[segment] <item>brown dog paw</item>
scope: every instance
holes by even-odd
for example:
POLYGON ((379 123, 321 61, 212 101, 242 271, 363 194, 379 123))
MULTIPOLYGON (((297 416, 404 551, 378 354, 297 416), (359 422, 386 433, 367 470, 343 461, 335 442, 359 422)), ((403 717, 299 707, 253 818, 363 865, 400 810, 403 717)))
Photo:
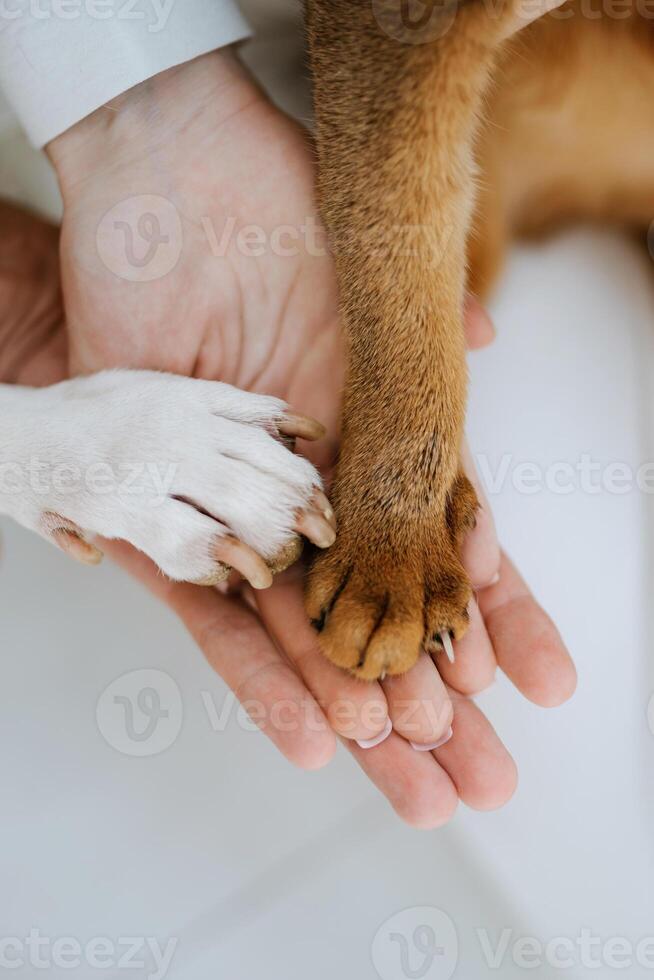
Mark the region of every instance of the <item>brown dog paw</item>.
MULTIPOLYGON (((410 505, 403 515, 396 506, 378 511, 387 515, 384 523, 363 512, 338 514, 340 531, 335 546, 319 556, 308 577, 306 608, 319 634, 321 648, 331 662, 366 681, 407 672, 416 662, 423 649, 434 653, 463 636, 468 626, 468 606, 473 592, 458 553, 465 534, 474 526, 478 500, 466 476, 460 474, 451 489, 445 513, 412 521, 410 505)), ((339 494, 341 501, 348 495, 339 494)))

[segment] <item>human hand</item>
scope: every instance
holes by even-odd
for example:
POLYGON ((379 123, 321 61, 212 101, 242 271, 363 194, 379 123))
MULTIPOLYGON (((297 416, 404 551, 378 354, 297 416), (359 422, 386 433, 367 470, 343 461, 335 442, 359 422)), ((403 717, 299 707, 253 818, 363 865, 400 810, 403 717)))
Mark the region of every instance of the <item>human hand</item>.
POLYGON ((525 697, 545 707, 559 705, 573 693, 575 670, 555 628, 506 556, 501 556, 500 581, 478 593, 471 631, 457 647, 456 665, 438 664, 445 688, 431 659, 424 655, 409 675, 367 685, 348 677, 323 658, 303 608, 302 579, 297 567, 276 581, 268 591, 245 597, 165 581, 145 558, 121 545, 110 544, 115 557, 179 615, 213 667, 280 751, 297 766, 316 770, 332 759, 338 735, 366 774, 387 798, 401 818, 414 827, 428 829, 442 825, 452 818, 460 799, 472 808, 489 811, 506 803, 515 790, 517 774, 514 762, 483 713, 468 697, 491 682, 499 665, 525 697), (428 747, 451 717, 452 737, 434 750, 416 751, 409 743, 414 740, 428 747), (355 739, 372 738, 385 727, 389 715, 395 730, 376 747, 363 749, 355 739))
MULTIPOLYGON (((473 808, 487 810, 504 804, 514 792, 517 774, 513 761, 482 712, 466 696, 487 687, 499 666, 526 697, 543 706, 555 706, 571 695, 575 682, 575 671, 556 630, 506 556, 501 555, 499 580, 478 593, 469 633, 457 647, 457 662, 452 666, 441 656, 438 671, 426 654, 408 675, 365 686, 345 675, 324 659, 303 608, 301 569, 297 567, 276 581, 271 590, 242 597, 165 581, 145 558, 123 547, 111 545, 116 557, 179 615, 212 665, 287 758, 306 769, 319 768, 332 758, 338 736, 403 819, 415 827, 432 828, 449 821, 460 799, 473 808), (374 739, 391 717, 394 731, 378 746, 364 750, 355 739, 374 739), (452 724, 452 738, 431 751, 427 746, 442 739, 445 726, 452 724), (426 751, 414 751, 411 742, 422 743, 426 751)), ((492 566, 497 547, 489 513, 485 504, 479 524, 466 543, 466 564, 476 580, 492 566)), ((483 346, 493 333, 479 306, 470 303, 466 320, 469 346, 483 346)))
MULTIPOLYGON (((279 228, 299 229, 315 216, 312 161, 305 136, 265 100, 230 56, 210 56, 188 66, 192 85, 179 69, 120 101, 115 115, 93 117, 49 147, 60 177, 65 203, 62 261, 73 365, 86 371, 114 365, 152 367, 215 378, 278 395, 327 423, 329 432, 319 463, 330 463, 337 443, 337 422, 342 374, 335 280, 330 257, 298 234, 292 256, 270 245, 279 228), (181 217, 184 242, 179 261, 167 275, 148 284, 118 278, 97 255, 96 232, 106 212, 135 193, 167 197, 181 217), (209 225, 219 238, 232 219, 235 231, 256 223, 267 244, 259 258, 246 254, 233 236, 219 259, 212 254, 204 232, 209 225)), ((440 655, 437 669, 426 655, 407 676, 364 687, 323 660, 301 606, 301 587, 296 578, 281 579, 270 591, 257 597, 258 612, 242 597, 165 582, 142 557, 118 547, 116 554, 180 615, 215 668, 243 701, 262 705, 262 727, 287 757, 310 769, 326 763, 335 749, 335 733, 343 736, 365 769, 408 822, 427 827, 448 819, 458 797, 481 808, 497 806, 511 795, 515 782, 514 764, 482 715, 465 697, 488 686, 499 664, 528 698, 547 705, 561 703, 574 689, 574 671, 556 630, 507 561, 502 564, 500 582, 482 591, 471 611, 472 624, 453 665, 440 655), (296 724, 278 727, 274 708, 281 703, 296 706, 296 724), (379 747, 364 752, 355 742, 377 739, 391 717, 395 732, 379 747), (414 752, 409 741, 427 747, 447 736, 453 714, 455 735, 446 745, 432 751, 414 752)), ((477 528, 466 542, 466 565, 476 586, 489 586, 501 565, 489 509, 483 506, 477 528)), ((468 311, 469 339, 488 337, 488 324, 474 305, 468 311)), ((135 229, 138 210, 130 217, 135 229)))
POLYGON ((238 387, 279 396, 326 424, 332 436, 321 448, 323 461, 333 452, 341 384, 341 357, 334 272, 313 199, 313 163, 307 134, 270 104, 231 52, 217 52, 163 74, 139 87, 75 126, 48 146, 64 198, 61 263, 73 372, 87 372, 113 366, 149 367, 228 382, 238 387), (163 227, 170 213, 180 219, 171 247, 180 249, 177 264, 163 276, 157 262, 166 255, 155 248, 151 267, 126 262, 128 247, 141 256, 148 251, 148 242, 139 238, 138 223, 150 208, 163 227), (99 253, 97 236, 104 214, 118 206, 120 226, 105 238, 99 253), (250 247, 247 235, 259 237, 264 245, 250 247), (142 273, 156 277, 149 281, 137 281, 142 273))
POLYGON ((0 382, 40 386, 58 382, 67 375, 67 350, 58 260, 58 229, 37 217, 6 202, 0 201, 0 382))

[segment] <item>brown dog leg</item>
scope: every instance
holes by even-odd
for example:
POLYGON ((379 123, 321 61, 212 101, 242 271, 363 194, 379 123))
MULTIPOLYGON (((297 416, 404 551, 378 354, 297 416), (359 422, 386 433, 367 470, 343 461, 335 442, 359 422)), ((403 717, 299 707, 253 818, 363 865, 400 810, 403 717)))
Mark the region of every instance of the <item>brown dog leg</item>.
POLYGON ((500 36, 497 4, 490 27, 482 3, 432 5, 431 16, 410 21, 411 5, 401 0, 307 0, 307 20, 315 88, 321 205, 335 251, 349 354, 343 421, 343 445, 333 497, 340 530, 336 544, 315 564, 308 582, 307 609, 320 631, 323 650, 332 661, 364 679, 405 672, 414 664, 421 650, 439 644, 439 634, 460 638, 467 626, 471 588, 459 557, 460 539, 475 522, 476 498, 459 465, 467 388, 462 313, 464 296, 466 239, 473 203, 472 157, 476 118, 500 36))

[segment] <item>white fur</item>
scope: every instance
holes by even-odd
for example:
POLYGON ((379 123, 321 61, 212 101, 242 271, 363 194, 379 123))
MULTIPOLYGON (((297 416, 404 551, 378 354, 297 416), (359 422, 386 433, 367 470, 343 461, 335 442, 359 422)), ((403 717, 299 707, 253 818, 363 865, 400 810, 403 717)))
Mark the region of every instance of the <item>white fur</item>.
POLYGON ((284 413, 284 403, 272 397, 249 394, 225 384, 145 371, 114 371, 72 380, 42 390, 0 385, 0 510, 31 530, 47 535, 42 514, 52 511, 77 524, 85 532, 128 541, 152 558, 174 580, 197 581, 210 577, 216 565, 210 549, 216 538, 230 533, 269 559, 291 538, 298 514, 321 481, 311 463, 292 453, 272 435, 284 413))

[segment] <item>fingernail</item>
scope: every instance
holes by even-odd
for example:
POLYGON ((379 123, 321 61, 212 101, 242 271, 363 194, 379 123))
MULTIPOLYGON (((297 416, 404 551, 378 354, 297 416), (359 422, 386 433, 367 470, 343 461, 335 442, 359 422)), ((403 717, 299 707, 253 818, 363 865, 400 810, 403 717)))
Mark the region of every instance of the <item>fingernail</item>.
POLYGON ((392 723, 390 718, 388 718, 384 729, 380 734, 369 740, 355 740, 360 748, 365 750, 374 748, 384 742, 390 735, 393 729, 392 723))
POLYGON ((496 585, 500 580, 500 574, 498 571, 488 583, 486 587, 490 587, 496 585))
POLYGON ((451 726, 447 733, 438 741, 432 744, 419 744, 414 742, 410 742, 411 746, 418 752, 426 752, 435 750, 441 747, 451 740, 453 736, 453 730, 451 726))

